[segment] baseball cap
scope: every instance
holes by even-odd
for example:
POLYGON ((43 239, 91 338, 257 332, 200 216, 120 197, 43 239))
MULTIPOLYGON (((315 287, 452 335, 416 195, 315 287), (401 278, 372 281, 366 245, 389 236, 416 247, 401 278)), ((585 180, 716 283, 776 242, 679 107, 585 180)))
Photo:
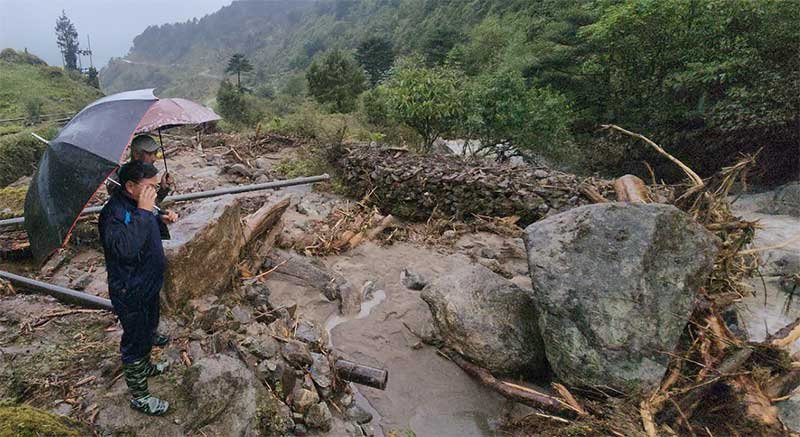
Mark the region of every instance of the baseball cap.
POLYGON ((157 151, 160 147, 158 143, 149 135, 138 135, 132 140, 131 145, 132 150, 138 150, 145 151, 151 153, 157 151))

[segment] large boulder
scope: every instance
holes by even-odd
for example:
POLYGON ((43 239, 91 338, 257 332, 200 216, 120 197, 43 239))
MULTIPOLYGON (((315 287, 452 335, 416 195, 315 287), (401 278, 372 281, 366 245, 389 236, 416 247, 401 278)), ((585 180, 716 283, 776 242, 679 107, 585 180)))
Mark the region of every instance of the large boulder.
POLYGON ((536 325, 536 312, 530 296, 516 285, 480 265, 467 265, 459 269, 439 277, 422 291, 421 297, 430 307, 434 321, 445 344, 451 348, 461 353, 471 361, 495 373, 502 374, 540 374, 546 370, 546 364, 542 340, 536 325))
POLYGON ((164 247, 167 260, 164 289, 162 295, 162 303, 168 311, 178 310, 189 300, 207 294, 215 294, 228 287, 235 272, 244 240, 240 206, 236 198, 231 195, 203 200, 182 216, 176 225, 170 227, 172 239, 164 241, 164 247))
POLYGON ((200 360, 191 367, 183 378, 182 385, 187 394, 186 419, 191 429, 201 430, 207 435, 254 436, 262 435, 264 428, 277 428, 282 431, 291 426, 289 417, 281 421, 287 423, 271 424, 281 415, 274 415, 281 408, 280 401, 270 395, 258 380, 255 374, 247 368, 243 362, 227 355, 219 354, 200 360), (263 417, 267 411, 273 412, 273 417, 263 417))
POLYGON ((569 384, 594 386, 607 385, 625 391, 650 388, 659 383, 693 308, 696 295, 712 268, 717 251, 717 238, 676 208, 670 205, 609 203, 580 207, 527 226, 524 236, 533 286, 532 296, 538 311, 538 325, 543 338, 549 363, 558 377, 569 384))

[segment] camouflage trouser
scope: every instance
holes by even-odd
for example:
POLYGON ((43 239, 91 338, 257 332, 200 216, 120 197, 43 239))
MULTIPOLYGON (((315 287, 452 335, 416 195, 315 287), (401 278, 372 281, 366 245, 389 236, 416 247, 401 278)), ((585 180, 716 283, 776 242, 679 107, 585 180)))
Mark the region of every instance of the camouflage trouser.
POLYGON ((133 398, 136 399, 149 395, 147 378, 153 374, 153 366, 150 362, 150 358, 145 358, 123 365, 123 371, 126 382, 133 398))

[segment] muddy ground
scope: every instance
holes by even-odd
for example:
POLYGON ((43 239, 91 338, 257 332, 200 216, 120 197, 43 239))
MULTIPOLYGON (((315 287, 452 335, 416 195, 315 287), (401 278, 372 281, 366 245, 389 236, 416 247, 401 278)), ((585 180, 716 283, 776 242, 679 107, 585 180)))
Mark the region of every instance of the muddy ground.
MULTIPOLYGON (((337 273, 367 294, 358 315, 341 316, 338 303, 330 301, 317 288, 269 275, 265 281, 272 307, 290 307, 296 303, 299 316, 327 329, 333 348, 344 357, 368 365, 389 369, 387 390, 357 387, 356 402, 374 417, 361 433, 391 436, 481 436, 504 435, 503 425, 530 414, 531 410, 506 400, 469 377, 428 343, 435 342, 431 316, 418 291, 409 289, 401 282, 401 272, 406 268, 429 280, 461 264, 478 262, 496 269, 521 287, 530 288, 524 249, 520 238, 483 232, 451 233, 431 244, 411 239, 386 245, 368 241, 344 253, 319 258, 327 271, 337 273)), ((82 422, 90 431, 100 435, 110 429, 144 435, 155 431, 162 435, 181 435, 186 406, 174 397, 174 413, 142 426, 141 417, 129 411, 117 348, 121 330, 113 315, 105 311, 86 311, 59 303, 50 297, 21 293, 0 297, 0 397, 24 402, 82 422)), ((277 177, 279 164, 296 155, 298 149, 281 145, 259 154, 260 175, 243 175, 229 169, 239 163, 256 170, 253 158, 212 142, 200 151, 186 141, 168 160, 180 194, 277 177)), ((67 250, 40 269, 27 262, 5 261, 0 268, 42 277, 54 283, 107 298, 102 254, 93 235, 94 221, 87 219, 67 250)), ((756 340, 800 316, 800 303, 785 304, 786 294, 776 273, 752 284, 763 290, 742 302, 739 309, 745 326, 756 340), (767 291, 766 306, 763 291, 765 282, 767 291)), ((152 383, 152 391, 167 398, 189 366, 181 352, 193 362, 214 352, 214 342, 186 320, 162 316, 162 329, 173 336, 173 343, 155 353, 171 360, 175 367, 169 375, 152 383)), ((285 228, 280 245, 288 249, 314 229, 314 222, 325 221, 334 209, 353 203, 320 187, 297 187, 283 190, 292 194, 292 204, 284 217, 285 228)), ((758 202, 766 201, 758 196, 740 199, 738 213, 764 223, 755 246, 775 245, 800 232, 800 219, 758 213, 758 202)), ((772 260, 800 251, 800 244, 765 252, 765 258, 772 260)), ((361 435, 339 423, 329 433, 312 432, 308 435, 361 435)), ((188 212, 189 205, 176 205, 179 214, 188 212)), ((194 435, 206 435, 200 426, 194 435)))
MULTIPOLYGON (((320 259, 328 271, 339 273, 358 289, 371 281, 370 290, 359 314, 348 317, 339 315, 338 303, 327 300, 318 289, 267 277, 265 284, 270 290, 270 302, 274 307, 298 304, 298 316, 328 329, 333 347, 344 357, 369 365, 389 369, 390 378, 386 391, 359 387, 355 401, 374 416, 367 433, 398 436, 496 435, 509 418, 523 416, 528 410, 508 402, 476 382, 422 340, 432 337, 431 316, 418 291, 410 290, 401 283, 401 270, 410 269, 429 279, 460 264, 477 261, 500 267, 518 284, 530 288, 521 239, 483 233, 450 236, 446 243, 434 246, 402 241, 389 245, 367 242, 344 254, 327 256, 320 259)), ((145 434, 155 428, 135 423, 139 416, 129 411, 118 355, 118 343, 122 331, 114 316, 107 311, 86 311, 59 303, 54 298, 21 292, 0 299, 0 358, 3 364, 0 386, 0 397, 27 403, 79 421, 95 433, 103 433, 111 429, 145 434)), ((95 220, 85 219, 67 249, 40 269, 28 262, 5 261, 0 268, 23 273, 102 297, 107 297, 103 259, 94 231, 95 220)), ((201 152, 185 145, 169 158, 169 167, 177 182, 178 194, 250 182, 261 176, 249 177, 225 169, 240 162, 228 147, 207 147, 201 152)), ((186 321, 162 316, 162 329, 173 335, 173 343, 155 354, 170 359, 175 367, 169 376, 151 383, 152 392, 168 398, 187 367, 180 354, 185 351, 192 362, 213 352, 213 345, 186 321)), ((292 187, 281 191, 292 194, 293 203, 285 215, 284 247, 292 247, 292 239, 309 231, 315 221, 324 220, 336 206, 344 206, 353 201, 310 187, 292 187)), ((262 155, 261 167, 269 179, 277 176, 273 167, 293 156, 297 149, 285 147, 262 155)), ((172 399, 175 413, 155 420, 162 435, 180 435, 181 399, 172 399)), ((333 428, 330 432, 310 435, 340 435, 347 430, 333 428)), ((175 205, 179 213, 190 211, 190 205, 175 205)), ((256 168, 246 155, 243 161, 256 168)))

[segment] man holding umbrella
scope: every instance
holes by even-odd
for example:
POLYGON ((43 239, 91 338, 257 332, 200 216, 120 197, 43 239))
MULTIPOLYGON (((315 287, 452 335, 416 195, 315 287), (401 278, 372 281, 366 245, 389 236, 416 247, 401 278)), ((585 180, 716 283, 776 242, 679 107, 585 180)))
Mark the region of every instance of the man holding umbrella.
MULTIPOLYGON (((130 145, 131 155, 131 161, 136 160, 151 164, 154 164, 158 159, 158 152, 161 147, 151 136, 144 134, 140 134, 133 138, 130 145)), ((169 194, 173 185, 173 179, 169 173, 165 172, 162 177, 157 192, 156 204, 160 204, 169 194)), ((115 174, 108 179, 112 179, 106 183, 107 190, 111 195, 120 185, 115 174)))
POLYGON ((159 317, 159 297, 164 278, 165 260, 159 227, 162 221, 173 223, 178 217, 173 211, 160 217, 155 208, 158 170, 150 163, 134 160, 123 165, 118 172, 120 186, 113 194, 101 212, 99 223, 99 230, 104 249, 111 302, 123 328, 123 334, 120 347, 122 356, 124 377, 132 395, 131 407, 148 415, 164 415, 169 407, 168 402, 150 395, 146 377, 162 374, 168 367, 167 363, 151 364, 150 354, 159 317))

